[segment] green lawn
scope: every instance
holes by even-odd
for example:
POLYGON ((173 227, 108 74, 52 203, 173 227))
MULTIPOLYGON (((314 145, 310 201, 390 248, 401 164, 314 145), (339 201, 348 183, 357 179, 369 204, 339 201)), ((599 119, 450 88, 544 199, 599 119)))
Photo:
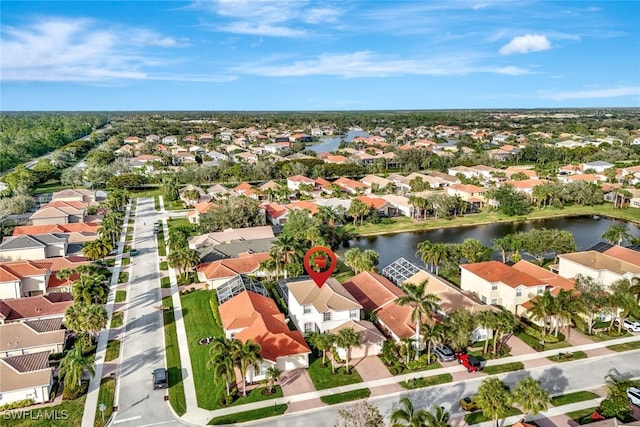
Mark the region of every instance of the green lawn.
POLYGON ((331 364, 329 361, 325 367, 322 366, 322 358, 320 357, 310 356, 310 365, 308 371, 310 377, 316 389, 319 390, 342 386, 362 382, 362 379, 355 368, 351 367, 351 373, 346 375, 344 366, 336 368, 336 373, 332 373, 331 364))
POLYGON ((168 269, 168 265, 167 261, 161 261, 160 264, 160 270, 163 271, 167 271, 168 269))
POLYGON ((569 352, 562 355, 559 354, 546 358, 554 362, 564 362, 577 360, 586 358, 588 357, 586 353, 582 351, 577 351, 573 352, 569 352))
POLYGON ((169 234, 171 234, 171 230, 179 228, 188 231, 189 236, 194 236, 198 234, 198 226, 190 223, 187 218, 173 218, 166 221, 169 229, 169 234))
POLYGON ((407 389, 412 389, 425 387, 447 383, 452 381, 453 379, 451 374, 445 373, 447 374, 443 374, 422 378, 415 378, 411 380, 401 382, 400 385, 407 389))
POLYGON ((118 290, 117 292, 116 290, 115 301, 116 303, 120 303, 125 301, 126 299, 126 291, 124 290, 118 290))
POLYGON ((349 401, 364 399, 370 396, 371 392, 369 388, 364 388, 342 393, 333 394, 328 396, 324 396, 320 398, 323 403, 330 405, 337 404, 349 401))
POLYGON ((162 277, 160 281, 162 289, 163 288, 170 288, 170 279, 167 275, 167 277, 162 277))
POLYGON ((156 236, 157 240, 159 257, 160 256, 166 256, 166 246, 163 233, 159 232, 156 236))
POLYGON ((270 417, 284 414, 287 408, 287 404, 282 404, 280 405, 276 405, 250 411, 243 412, 239 412, 232 414, 213 418, 207 425, 216 425, 233 424, 270 417))
POLYGON ((159 197, 158 195, 154 195, 154 207, 156 211, 159 211, 160 209, 159 197))
POLYGON ((596 342, 600 342, 619 338, 626 337, 630 336, 630 333, 625 330, 623 330, 621 335, 617 335, 617 330, 614 330, 611 336, 607 333, 600 333, 593 335, 589 335, 589 338, 596 342))
POLYGON ((120 341, 118 340, 110 340, 107 344, 105 356, 105 362, 113 361, 119 357, 120 349, 120 341))
POLYGON ((105 405, 104 418, 104 423, 103 420, 101 410, 96 409, 96 412, 94 422, 94 427, 103 427, 109 419, 112 413, 114 399, 115 387, 115 378, 103 378, 101 381, 98 398, 98 403, 97 408, 99 407, 101 403, 105 405))
POLYGON ((119 274, 119 278, 118 282, 119 284, 126 283, 128 280, 129 276, 128 272, 120 272, 119 274))
POLYGON ((187 409, 183 382, 182 377, 182 368, 179 351, 174 312, 172 306, 172 297, 167 297, 162 300, 163 307, 171 308, 163 311, 164 328, 169 387, 169 401, 175 412, 180 416, 184 415, 187 409))
POLYGON ((30 415, 22 415, 21 419, 6 419, 4 415, 0 415, 0 427, 80 427, 84 410, 84 406, 86 394, 77 399, 68 401, 63 401, 58 405, 45 408, 50 411, 55 411, 59 414, 66 412, 69 418, 65 419, 55 420, 47 419, 41 415, 38 417, 42 408, 24 411, 17 409, 11 413, 26 412, 30 415))
POLYGON ((599 395, 595 393, 587 391, 580 391, 576 392, 558 396, 552 398, 551 402, 553 406, 561 406, 578 402, 594 399, 599 397, 599 395))
POLYGON ((133 240, 133 236, 132 235, 128 235, 125 237, 125 241, 127 242, 131 242, 133 240))
POLYGON ((200 345, 198 341, 202 338, 211 336, 223 338, 224 334, 220 326, 216 324, 209 303, 210 298, 214 291, 203 291, 192 292, 182 297, 182 306, 192 366, 198 404, 202 408, 211 410, 219 407, 219 398, 225 394, 225 385, 220 382, 214 382, 212 370, 207 367, 209 356, 209 346, 200 345))
MULTIPOLYGON (((493 420, 491 418, 487 418, 480 410, 476 412, 469 413, 464 416, 465 422, 470 425, 476 424, 493 420)), ((505 418, 511 416, 517 415, 523 413, 519 409, 515 408, 511 408, 505 418)))
MULTIPOLYGON (((248 393, 246 397, 241 397, 234 401, 232 405, 234 406, 239 405, 260 401, 283 397, 283 394, 280 386, 275 386, 273 390, 272 394, 263 394, 267 387, 258 387, 252 390, 248 393)), ((240 396, 243 390, 239 390, 240 396)))
POLYGON ((605 347, 613 351, 620 352, 633 350, 640 349, 640 341, 636 341, 632 342, 620 344, 618 344, 605 347))
MULTIPOLYGON (((67 189, 72 188, 71 186, 62 185, 57 181, 50 181, 40 185, 32 191, 33 195, 56 192, 67 189)), ((85 187, 80 187, 83 188, 85 187)))
POLYGON ((123 312, 119 311, 120 312, 115 312, 112 314, 111 323, 110 327, 113 329, 114 328, 118 328, 122 326, 123 324, 123 312))
POLYGON ((594 413, 597 409, 597 407, 589 407, 591 408, 586 408, 584 409, 566 413, 565 415, 572 420, 579 424, 581 419, 582 419, 594 413))
POLYGON ((150 187, 145 190, 141 190, 131 191, 130 192, 132 198, 155 197, 163 194, 162 190, 158 185, 157 187, 149 186, 150 187))
POLYGON ((488 375, 492 375, 496 374, 509 372, 516 371, 524 369, 524 364, 521 362, 513 362, 499 365, 489 366, 485 367, 482 372, 488 375))
MULTIPOLYGON (((540 344, 538 339, 530 335, 523 332, 520 332, 515 335, 519 338, 533 349, 539 349, 540 344)), ((570 347, 570 344, 564 340, 556 343, 545 343, 544 350, 550 350, 563 348, 570 347)))
POLYGON ((130 265, 131 259, 130 257, 123 257, 121 261, 121 266, 126 266, 130 265))

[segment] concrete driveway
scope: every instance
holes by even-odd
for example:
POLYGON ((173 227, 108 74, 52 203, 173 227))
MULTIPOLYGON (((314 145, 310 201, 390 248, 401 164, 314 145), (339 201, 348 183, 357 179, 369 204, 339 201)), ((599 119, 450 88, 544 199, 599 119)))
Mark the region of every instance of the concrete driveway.
MULTIPOLYGON (((378 356, 370 356, 353 361, 355 368, 364 382, 385 378, 392 377, 392 375, 378 356)), ((382 386, 371 388, 371 396, 376 396, 401 391, 405 389, 398 384, 390 384, 382 386)))

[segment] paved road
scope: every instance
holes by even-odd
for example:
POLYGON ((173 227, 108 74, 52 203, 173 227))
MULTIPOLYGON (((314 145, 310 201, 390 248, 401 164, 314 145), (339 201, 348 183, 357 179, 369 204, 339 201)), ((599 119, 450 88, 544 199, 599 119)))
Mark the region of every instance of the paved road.
POLYGON ((158 308, 161 304, 159 282, 160 276, 157 251, 157 243, 153 230, 153 222, 161 217, 155 212, 153 198, 140 198, 138 202, 134 241, 132 247, 139 250, 139 254, 132 258, 125 323, 126 327, 121 362, 118 373, 119 382, 118 399, 116 404, 119 408, 113 424, 125 427, 131 426, 182 425, 173 416, 164 398, 167 390, 152 390, 152 374, 154 368, 165 367, 164 333, 161 312, 158 308))
MULTIPOLYGON (((553 395, 564 394, 578 390, 596 387, 603 384, 605 376, 612 371, 630 377, 640 377, 640 366, 637 362, 640 358, 640 350, 629 352, 586 359, 574 362, 541 367, 523 371, 504 374, 499 377, 511 386, 519 379, 528 375, 541 381, 542 385, 553 395)), ((441 405, 452 412, 452 416, 462 415, 457 402, 463 397, 476 392, 478 387, 484 378, 482 377, 448 385, 408 391, 370 398, 369 401, 379 407, 382 414, 388 420, 390 415, 401 396, 409 396, 417 407, 431 408, 435 405, 441 405)), ((339 407, 335 405, 301 413, 295 413, 281 417, 246 423, 247 426, 319 427, 332 426, 339 407)))

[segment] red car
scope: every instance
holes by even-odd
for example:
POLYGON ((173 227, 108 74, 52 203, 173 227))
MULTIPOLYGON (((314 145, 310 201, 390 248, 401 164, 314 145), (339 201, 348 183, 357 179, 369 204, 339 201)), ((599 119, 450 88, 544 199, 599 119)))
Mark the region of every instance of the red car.
POLYGON ((474 372, 482 370, 482 365, 480 359, 470 355, 466 354, 461 354, 458 358, 458 363, 466 367, 468 372, 474 372))

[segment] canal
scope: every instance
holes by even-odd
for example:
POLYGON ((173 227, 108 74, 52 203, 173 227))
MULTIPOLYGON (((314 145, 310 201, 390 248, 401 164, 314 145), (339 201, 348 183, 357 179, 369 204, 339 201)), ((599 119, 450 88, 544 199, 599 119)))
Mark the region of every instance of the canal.
MULTIPOLYGON (((520 231, 528 231, 534 228, 560 229, 570 231, 574 236, 575 242, 578 250, 585 250, 602 240, 600 236, 612 225, 626 225, 630 233, 635 237, 640 236, 640 231, 637 225, 621 221, 603 218, 595 218, 591 216, 579 217, 552 218, 540 220, 520 222, 498 223, 465 227, 445 228, 416 232, 408 232, 355 238, 350 241, 350 247, 358 247, 362 249, 375 249, 380 255, 379 271, 397 259, 402 257, 423 267, 422 261, 416 256, 417 244, 427 239, 433 242, 450 243, 460 243, 468 238, 474 238, 488 246, 492 246, 492 239, 497 238, 520 231)), ((494 257, 499 258, 497 252, 494 257)))

